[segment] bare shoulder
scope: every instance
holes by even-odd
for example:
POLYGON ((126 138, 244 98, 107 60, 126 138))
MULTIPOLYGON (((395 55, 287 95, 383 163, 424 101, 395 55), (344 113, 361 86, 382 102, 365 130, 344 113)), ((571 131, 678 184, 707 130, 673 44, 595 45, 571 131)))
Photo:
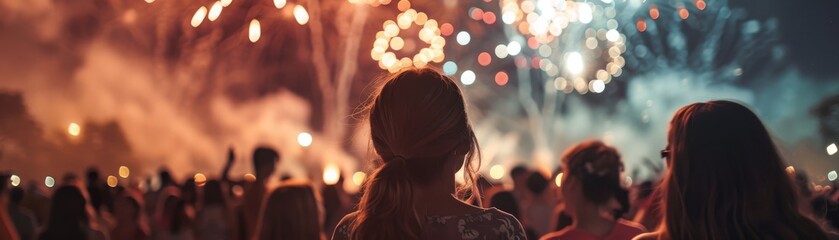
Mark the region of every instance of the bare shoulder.
POLYGON ((657 232, 652 232, 650 233, 645 233, 637 236, 632 240, 662 240, 661 234, 657 232))

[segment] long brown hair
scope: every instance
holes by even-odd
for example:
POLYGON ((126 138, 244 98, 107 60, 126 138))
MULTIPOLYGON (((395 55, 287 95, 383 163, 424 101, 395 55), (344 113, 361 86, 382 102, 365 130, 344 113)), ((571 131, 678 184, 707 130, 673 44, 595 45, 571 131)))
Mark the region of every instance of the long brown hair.
POLYGON ((322 232, 322 225, 320 207, 317 195, 312 186, 309 182, 300 182, 288 181, 273 191, 264 202, 262 209, 257 240, 297 239, 295 240, 320 240, 325 238, 322 232))
POLYGON ((479 193, 474 187, 476 171, 473 162, 481 160, 477 142, 468 120, 463 95, 456 82, 435 70, 425 69, 407 69, 389 76, 378 91, 373 94, 367 110, 373 146, 381 161, 381 165, 369 177, 359 204, 357 215, 350 228, 350 238, 355 239, 420 239, 424 236, 421 223, 414 207, 414 186, 428 184, 437 179, 445 172, 446 161, 459 151, 465 151, 466 155, 464 174, 466 183, 458 189, 458 197, 462 199, 466 198, 479 199, 479 193))
POLYGON ((779 154, 768 132, 758 117, 743 105, 728 101, 712 101, 689 105, 677 111, 671 122, 668 137, 668 170, 662 185, 664 213, 661 237, 672 239, 827 239, 824 231, 813 221, 800 212, 795 188, 784 170, 786 165, 779 154))

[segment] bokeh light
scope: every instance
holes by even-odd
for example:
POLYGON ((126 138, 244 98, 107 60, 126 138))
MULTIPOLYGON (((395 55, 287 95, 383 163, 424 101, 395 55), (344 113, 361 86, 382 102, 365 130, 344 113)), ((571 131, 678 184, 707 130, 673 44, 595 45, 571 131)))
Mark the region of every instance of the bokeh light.
POLYGON ((488 66, 491 62, 491 58, 492 58, 490 54, 486 52, 481 52, 478 56, 478 63, 482 66, 488 66))
POLYGON ((456 63, 452 61, 448 61, 443 64, 443 70, 444 74, 451 76, 455 74, 456 74, 458 68, 456 63))
POLYGON ((604 81, 598 79, 589 82, 590 86, 590 91, 596 93, 600 93, 604 91, 605 89, 605 85, 604 81))
POLYGON ((796 171, 796 170, 793 166, 789 166, 784 170, 790 175, 795 175, 796 171))
POLYGON ((75 137, 80 135, 81 129, 80 125, 76 123, 70 123, 67 128, 68 134, 75 137))
POLYGON ((697 0, 695 6, 696 4, 697 9, 702 10, 704 10, 705 9, 707 5, 705 1, 703 0, 697 0))
POLYGON ((261 35, 261 25, 258 19, 252 19, 249 25, 249 32, 248 34, 250 42, 254 43, 258 41, 260 39, 261 35))
POLYGON ((659 18, 660 14, 659 9, 658 10, 657 6, 653 5, 650 9, 649 12, 650 17, 655 20, 659 18))
POLYGON ((21 182, 21 178, 17 175, 11 175, 10 180, 11 185, 15 187, 19 186, 19 185, 21 182))
POLYGON ((474 72, 470 70, 466 70, 461 74, 460 81, 465 85, 470 85, 474 83, 476 79, 476 76, 474 72))
POLYGON ((206 184, 207 180, 207 177, 202 173, 196 173, 193 178, 196 185, 196 186, 201 187, 202 187, 206 184))
POLYGON ((243 175, 243 179, 247 182, 252 182, 256 181, 256 177, 255 175, 251 173, 248 173, 243 175))
POLYGON ((217 20, 220 15, 222 11, 223 7, 222 3, 217 1, 213 4, 208 13, 208 14, 207 18, 211 21, 213 21, 217 20))
POLYGON ((298 134, 297 139, 298 144, 302 147, 308 147, 312 145, 313 141, 313 137, 310 133, 306 132, 302 132, 298 134))
POLYGON ((647 26, 646 21, 642 18, 640 19, 638 19, 636 23, 636 27, 639 32, 645 32, 647 28, 647 26))
POLYGON ((436 20, 428 18, 426 14, 409 8, 408 10, 397 15, 396 21, 392 20, 386 20, 383 24, 383 30, 376 33, 376 37, 370 55, 372 59, 378 61, 380 69, 385 69, 392 73, 406 67, 425 67, 429 62, 439 63, 443 61, 445 57, 443 51, 446 41, 441 35, 441 31, 436 20), (419 39, 430 46, 419 48, 418 52, 411 57, 406 56, 402 57, 397 57, 396 53, 390 50, 398 51, 407 46, 409 42, 413 44, 413 40, 406 40, 398 36, 403 28, 407 30, 413 25, 420 26, 421 28, 418 33, 419 39), (400 40, 392 40, 395 38, 400 38, 400 40))
POLYGON ((495 77, 495 81, 497 85, 501 86, 505 86, 508 82, 509 81, 509 77, 507 73, 503 71, 500 71, 496 73, 495 77))
POLYGON ((507 53, 510 55, 514 56, 519 54, 521 50, 521 44, 516 41, 511 41, 506 47, 507 53))
POLYGON ((466 45, 471 41, 471 37, 469 33, 465 31, 462 31, 457 34, 456 39, 457 43, 461 45, 466 45))
POLYGON ((490 169, 490 177, 496 180, 500 180, 504 175, 505 174, 505 170, 503 166, 499 165, 493 165, 490 169))
POLYGON ((330 163, 325 166, 323 173, 323 180, 324 184, 329 185, 334 185, 339 182, 340 176, 340 171, 338 167, 338 166, 333 163, 330 163))
POLYGON ((112 187, 116 187, 118 184, 118 180, 116 176, 111 175, 109 176, 108 176, 106 181, 108 186, 114 188, 112 187))
POLYGON ((835 143, 832 143, 826 147, 826 152, 827 150, 828 155, 832 155, 836 154, 839 150, 839 149, 835 143))
POLYGON ((554 180, 555 184, 557 187, 561 187, 562 185, 562 180, 564 173, 560 173, 556 175, 554 180))
POLYGON ((190 22, 191 26, 193 27, 197 27, 202 23, 208 12, 207 8, 203 6, 201 6, 195 13, 192 18, 190 22))
POLYGON ((130 169, 126 166, 120 166, 118 170, 118 175, 122 178, 128 178, 130 174, 130 169))
POLYGON ((287 0, 273 0, 274 5, 277 9, 281 9, 282 8, 287 4, 287 0))
POLYGON ((309 20, 309 15, 306 9, 301 5, 297 5, 294 7, 293 14, 296 21, 299 25, 305 25, 309 20))
POLYGON ((827 177, 829 181, 833 181, 837 179, 837 172, 835 170, 831 170, 833 171, 828 172, 827 177))
POLYGON ((579 74, 583 71, 584 67, 584 64, 583 59, 580 53, 576 52, 572 52, 568 54, 567 54, 565 58, 567 70, 573 74, 579 74))
POLYGON ((48 177, 45 177, 44 183, 47 188, 51 188, 54 187, 55 183, 55 179, 51 176, 46 176, 48 177))
POLYGON ((449 36, 453 33, 454 29, 452 24, 448 23, 443 23, 440 27, 440 29, 442 36, 449 36))
POLYGON ((358 171, 353 174, 352 179, 353 184, 358 185, 356 186, 361 186, 364 182, 367 176, 367 174, 361 171, 358 171))
POLYGON ((686 8, 682 7, 680 7, 678 11, 680 18, 683 19, 683 20, 688 18, 689 16, 689 12, 686 8))

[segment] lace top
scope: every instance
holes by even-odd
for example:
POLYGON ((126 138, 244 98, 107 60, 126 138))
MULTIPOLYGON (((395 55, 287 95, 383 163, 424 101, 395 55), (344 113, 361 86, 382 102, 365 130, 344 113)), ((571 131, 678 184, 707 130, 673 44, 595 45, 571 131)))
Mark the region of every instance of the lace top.
MULTIPOLYGON (((432 216, 426 217, 425 227, 427 239, 468 240, 525 240, 526 238, 522 227, 518 220, 511 215, 494 208, 490 208, 479 212, 464 215, 442 216, 432 216)), ((355 218, 356 213, 351 213, 344 218, 336 228, 333 238, 333 240, 347 240, 351 239, 349 235, 349 225, 355 218)))

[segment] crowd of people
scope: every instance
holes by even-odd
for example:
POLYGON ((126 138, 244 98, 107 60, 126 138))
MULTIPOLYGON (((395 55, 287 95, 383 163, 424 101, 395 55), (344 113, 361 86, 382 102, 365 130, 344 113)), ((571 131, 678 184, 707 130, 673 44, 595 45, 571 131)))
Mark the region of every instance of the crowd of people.
POLYGON ((65 176, 50 195, 33 185, 25 189, 4 183, 0 192, 0 239, 19 240, 90 239, 146 240, 203 239, 219 240, 320 239, 582 239, 626 240, 634 239, 839 239, 839 211, 836 187, 814 189, 803 173, 790 170, 780 155, 763 123, 748 107, 732 101, 714 101, 691 104, 678 110, 670 122, 666 146, 660 153, 665 166, 660 179, 631 185, 622 176, 624 165, 619 151, 599 141, 585 141, 572 146, 559 157, 562 166, 551 173, 518 165, 509 172, 513 184, 507 187, 479 176, 476 168, 481 162, 480 146, 470 124, 463 95, 457 83, 434 69, 405 69, 384 80, 365 109, 375 152, 374 168, 357 194, 346 193, 340 184, 317 186, 306 180, 283 177, 278 187, 268 187, 281 158, 278 151, 269 147, 259 147, 252 152, 254 174, 251 179, 233 180, 226 177, 235 159, 232 150, 220 177, 202 182, 193 178, 177 183, 167 171, 159 172, 160 188, 148 189, 133 185, 109 187, 94 167, 88 170, 83 180, 72 173, 65 176), (457 171, 463 171, 464 183, 458 183, 455 179, 457 171))

